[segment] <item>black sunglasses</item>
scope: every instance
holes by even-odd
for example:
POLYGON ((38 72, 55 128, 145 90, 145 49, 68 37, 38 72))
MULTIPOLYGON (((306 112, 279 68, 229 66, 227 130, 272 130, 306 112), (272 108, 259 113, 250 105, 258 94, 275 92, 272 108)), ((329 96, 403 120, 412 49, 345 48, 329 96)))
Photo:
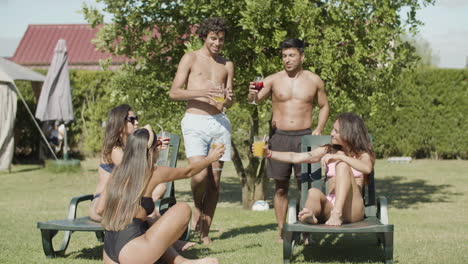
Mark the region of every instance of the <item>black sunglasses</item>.
POLYGON ((134 125, 135 125, 135 121, 138 121, 138 116, 128 116, 130 117, 126 117, 126 121, 128 121, 132 123, 134 125))

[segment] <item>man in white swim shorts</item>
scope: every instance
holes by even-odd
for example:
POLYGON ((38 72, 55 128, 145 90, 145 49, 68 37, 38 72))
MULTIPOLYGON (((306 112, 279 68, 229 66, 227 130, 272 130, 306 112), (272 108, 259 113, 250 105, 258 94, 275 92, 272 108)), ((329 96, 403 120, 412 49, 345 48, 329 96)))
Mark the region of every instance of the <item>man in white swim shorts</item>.
POLYGON ((223 161, 231 161, 231 125, 227 116, 223 113, 212 115, 203 115, 186 113, 183 118, 181 123, 185 145, 185 148, 187 157, 202 156, 206 156, 212 144, 221 143, 225 145, 225 150, 224 154, 220 160, 223 161))
POLYGON ((211 240, 208 235, 219 197, 221 171, 223 166, 223 161, 231 161, 231 126, 229 120, 223 111, 232 105, 232 93, 234 69, 232 62, 218 55, 224 45, 225 35, 227 31, 227 24, 225 19, 219 18, 208 18, 201 22, 197 32, 204 45, 198 50, 186 53, 181 60, 169 94, 172 100, 187 100, 186 112, 181 124, 184 138, 186 154, 190 163, 196 162, 206 157, 212 143, 222 143, 225 147, 225 152, 222 158, 192 178, 191 185, 195 208, 192 219, 192 225, 200 234, 200 239, 203 244, 210 244, 211 240))

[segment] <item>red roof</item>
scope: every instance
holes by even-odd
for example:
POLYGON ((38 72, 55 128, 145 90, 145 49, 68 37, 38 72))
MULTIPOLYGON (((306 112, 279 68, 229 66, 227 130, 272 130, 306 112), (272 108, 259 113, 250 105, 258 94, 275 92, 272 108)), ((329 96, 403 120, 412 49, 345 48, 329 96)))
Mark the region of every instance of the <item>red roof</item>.
POLYGON ((99 28, 92 29, 89 24, 52 24, 50 25, 29 25, 19 45, 16 50, 14 55, 10 60, 19 64, 31 66, 50 65, 55 47, 58 39, 65 39, 68 53, 68 65, 83 65, 98 64, 99 60, 112 57, 112 63, 120 63, 129 60, 123 56, 116 56, 96 50, 95 45, 91 42, 99 28))

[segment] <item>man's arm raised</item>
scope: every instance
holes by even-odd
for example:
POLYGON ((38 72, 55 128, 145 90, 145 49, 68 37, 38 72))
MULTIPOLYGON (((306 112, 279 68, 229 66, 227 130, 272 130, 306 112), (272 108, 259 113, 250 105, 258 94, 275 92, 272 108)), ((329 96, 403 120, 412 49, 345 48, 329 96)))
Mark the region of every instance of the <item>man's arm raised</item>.
POLYGON ((328 118, 329 112, 329 105, 327 96, 324 88, 324 84, 322 80, 317 76, 318 80, 317 101, 317 103, 320 109, 319 112, 317 127, 313 130, 312 135, 321 135, 322 132, 328 118))
POLYGON ((251 103, 257 103, 262 101, 270 96, 272 88, 274 75, 270 75, 263 80, 263 87, 260 91, 256 91, 254 82, 250 82, 249 87, 248 102, 251 103))

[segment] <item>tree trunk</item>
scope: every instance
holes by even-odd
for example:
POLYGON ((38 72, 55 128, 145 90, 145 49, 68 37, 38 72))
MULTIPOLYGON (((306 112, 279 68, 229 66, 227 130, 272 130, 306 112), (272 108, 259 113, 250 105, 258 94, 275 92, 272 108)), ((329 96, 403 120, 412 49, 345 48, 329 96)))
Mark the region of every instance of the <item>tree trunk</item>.
POLYGON ((250 209, 253 203, 258 200, 265 200, 266 181, 265 168, 265 160, 254 157, 251 151, 251 143, 254 135, 258 134, 258 123, 259 121, 257 108, 252 113, 252 120, 249 141, 245 141, 241 142, 241 149, 246 148, 248 149, 247 157, 248 155, 247 166, 244 166, 237 144, 233 141, 232 143, 233 153, 233 162, 241 183, 242 189, 242 205, 244 209, 250 209))

